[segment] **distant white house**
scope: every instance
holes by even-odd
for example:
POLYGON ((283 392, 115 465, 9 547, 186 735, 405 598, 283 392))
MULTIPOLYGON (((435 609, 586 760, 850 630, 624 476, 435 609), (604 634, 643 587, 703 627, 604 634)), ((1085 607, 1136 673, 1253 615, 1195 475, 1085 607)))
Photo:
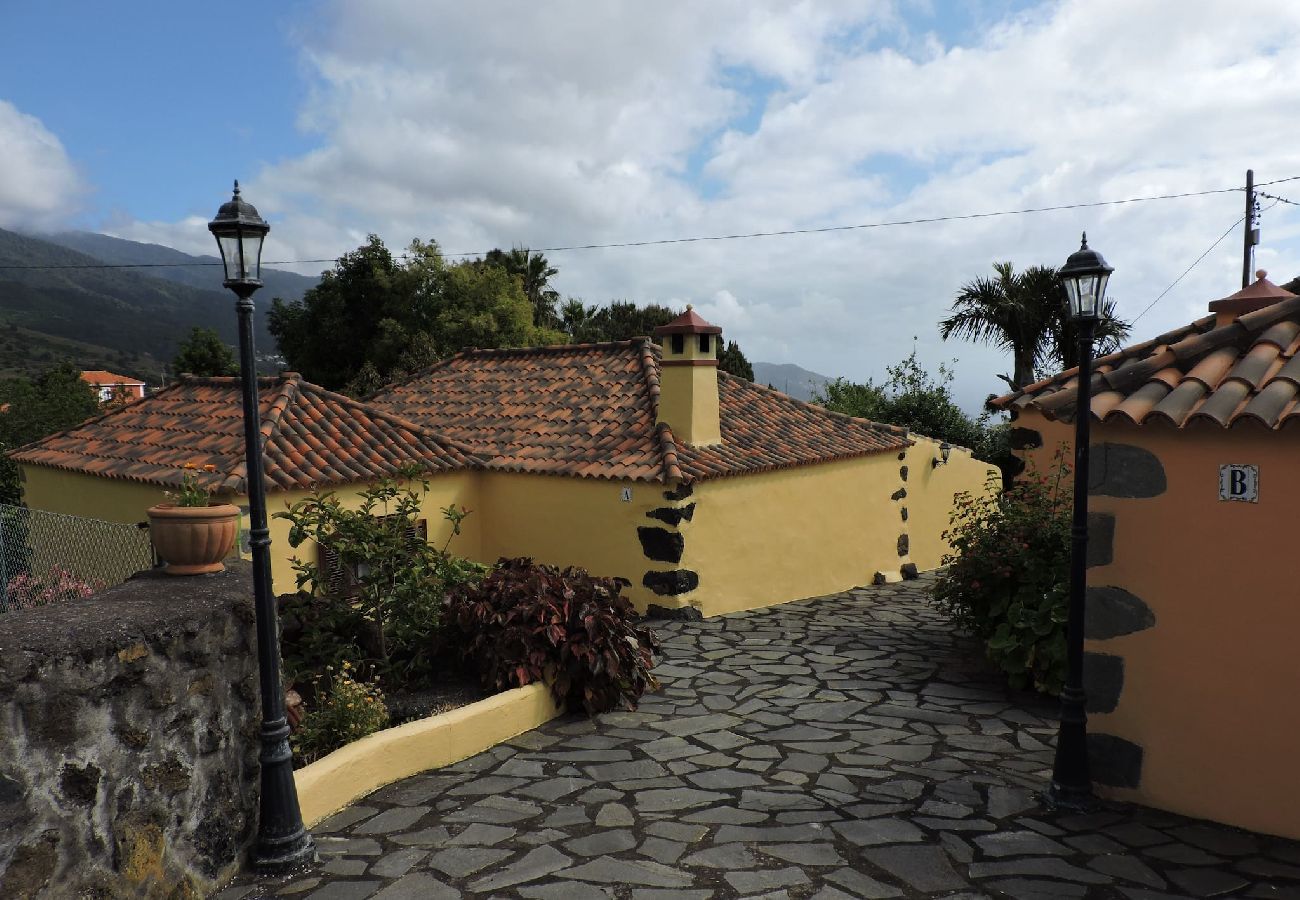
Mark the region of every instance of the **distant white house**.
POLYGON ((129 377, 102 370, 87 370, 82 372, 81 378, 96 388, 101 402, 107 402, 116 398, 120 397, 130 400, 143 399, 145 395, 145 383, 129 377))

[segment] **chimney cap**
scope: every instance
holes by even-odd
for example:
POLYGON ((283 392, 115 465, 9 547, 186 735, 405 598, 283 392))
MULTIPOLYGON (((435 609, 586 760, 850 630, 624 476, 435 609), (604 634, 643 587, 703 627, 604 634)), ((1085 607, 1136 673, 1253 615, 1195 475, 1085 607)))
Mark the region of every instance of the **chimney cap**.
POLYGON ((1209 303, 1209 310, 1218 313, 1224 313, 1236 316, 1257 310, 1297 295, 1274 284, 1267 277, 1267 271, 1261 268, 1256 271, 1256 281, 1246 287, 1227 297, 1209 303))
POLYGON ((688 305, 687 311, 667 324, 655 328, 654 333, 655 337, 677 334, 709 334, 718 335, 722 333, 721 328, 706 321, 688 305))

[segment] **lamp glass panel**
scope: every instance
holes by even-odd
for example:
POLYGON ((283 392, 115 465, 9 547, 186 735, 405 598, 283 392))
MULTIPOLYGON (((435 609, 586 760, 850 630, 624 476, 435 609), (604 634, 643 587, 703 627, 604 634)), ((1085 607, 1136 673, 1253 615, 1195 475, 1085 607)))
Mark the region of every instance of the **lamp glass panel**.
POLYGON ((240 269, 239 237, 237 233, 219 235, 218 240, 224 266, 226 280, 233 281, 241 280, 242 276, 240 269))
POLYGON ((1070 315, 1076 318, 1079 314, 1080 303, 1079 296, 1079 284, 1077 279, 1072 277, 1063 279, 1063 284, 1066 292, 1070 315))
POLYGON ((243 239, 244 241, 245 277, 249 279, 260 280, 260 261, 265 235, 261 233, 250 233, 246 232, 243 239))

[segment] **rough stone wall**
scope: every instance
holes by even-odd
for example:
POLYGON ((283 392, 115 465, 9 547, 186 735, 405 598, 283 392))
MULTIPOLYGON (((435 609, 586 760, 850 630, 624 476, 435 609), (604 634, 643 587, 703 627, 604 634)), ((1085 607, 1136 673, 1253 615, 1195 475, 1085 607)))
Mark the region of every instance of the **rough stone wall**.
POLYGON ((238 562, 221 574, 181 578, 148 572, 90 599, 0 615, 0 897, 201 897, 232 873, 253 837, 257 812, 257 676, 250 568, 238 562))

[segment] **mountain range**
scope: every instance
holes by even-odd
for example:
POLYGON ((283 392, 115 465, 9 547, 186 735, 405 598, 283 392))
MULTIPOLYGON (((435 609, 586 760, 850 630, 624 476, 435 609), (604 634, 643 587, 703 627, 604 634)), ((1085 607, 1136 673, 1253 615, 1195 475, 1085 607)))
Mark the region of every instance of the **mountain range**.
MULTIPOLYGON (((0 376, 35 372, 62 358, 70 358, 82 369, 104 368, 154 384, 163 382, 164 369, 193 325, 212 328, 228 343, 234 344, 237 338, 233 295, 221 287, 221 267, 214 257, 191 256, 169 248, 81 232, 39 237, 0 229, 0 376)), ((266 328, 266 312, 274 295, 297 300, 317 279, 263 269, 264 287, 255 317, 255 335, 260 355, 275 353, 275 344, 266 328)))
MULTIPOLYGON (((82 231, 37 236, 0 229, 0 377, 35 373, 63 357, 84 369, 106 369, 159 385, 166 381, 167 367, 180 342, 194 325, 212 328, 230 345, 237 341, 233 297, 222 285, 222 269, 217 256, 194 256, 171 248, 82 231)), ((262 290, 256 295, 255 336, 260 355, 269 370, 277 368, 277 346, 265 326, 271 299, 297 300, 320 279, 264 267, 262 290)), ((795 365, 754 362, 755 382, 771 386, 801 400, 810 400, 830 378, 795 365)))

